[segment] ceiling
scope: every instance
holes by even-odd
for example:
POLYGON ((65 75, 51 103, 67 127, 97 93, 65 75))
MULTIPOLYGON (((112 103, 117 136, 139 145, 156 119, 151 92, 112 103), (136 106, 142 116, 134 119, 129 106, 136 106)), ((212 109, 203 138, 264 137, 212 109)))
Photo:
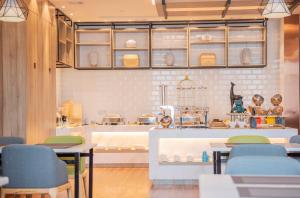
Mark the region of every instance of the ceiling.
POLYGON ((155 5, 152 5, 152 0, 50 0, 56 7, 60 9, 71 18, 75 21, 89 22, 98 21, 111 21, 144 20, 151 20, 154 18, 160 18, 157 13, 155 5))
MULTIPOLYGON (((262 18, 261 13, 268 0, 50 0, 56 7, 60 9, 71 18, 75 21, 87 22, 102 21, 135 21, 174 20, 197 20, 220 19, 239 19, 262 18)), ((298 0, 286 0, 286 2, 291 9, 298 13, 300 1, 298 0)))

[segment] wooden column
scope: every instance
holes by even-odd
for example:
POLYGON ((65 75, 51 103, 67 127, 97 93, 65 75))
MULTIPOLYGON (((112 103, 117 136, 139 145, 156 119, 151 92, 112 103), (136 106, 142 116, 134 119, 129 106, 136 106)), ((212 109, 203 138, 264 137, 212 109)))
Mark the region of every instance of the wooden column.
POLYGON ((3 85, 3 111, 2 115, 3 119, 3 125, 2 127, 4 136, 15 136, 24 137, 28 143, 37 143, 42 142, 50 135, 55 134, 55 114, 56 110, 55 83, 55 75, 56 45, 55 41, 56 35, 55 16, 54 7, 46 0, 28 0, 28 4, 30 12, 26 22, 18 23, 3 23, 1 28, 2 34, 2 39, 3 79, 1 81, 3 85))
POLYGON ((3 129, 2 131, 3 127, 3 82, 2 84, 3 80, 3 70, 2 53, 2 22, 0 22, 0 136, 3 135, 3 129))

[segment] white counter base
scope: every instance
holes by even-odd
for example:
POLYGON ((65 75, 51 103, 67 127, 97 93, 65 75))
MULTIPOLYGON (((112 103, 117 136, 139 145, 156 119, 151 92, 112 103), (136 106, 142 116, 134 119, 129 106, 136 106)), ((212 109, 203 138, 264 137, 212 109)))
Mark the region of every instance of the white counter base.
MULTIPOLYGON (((229 137, 239 135, 259 135, 268 137, 272 143, 287 143, 290 137, 298 134, 298 129, 287 128, 285 129, 154 129, 150 131, 149 138, 149 176, 153 183, 161 183, 158 181, 165 181, 169 180, 173 182, 180 181, 189 180, 189 181, 193 180, 197 181, 201 174, 213 174, 213 167, 211 163, 201 164, 201 156, 204 149, 210 156, 212 153, 209 143, 217 143, 226 142, 229 137), (199 163, 179 162, 181 163, 171 162, 174 160, 173 156, 180 156, 182 161, 185 161, 187 155, 194 157, 199 163), (160 157, 162 154, 168 156, 171 161, 168 165, 160 162, 160 157)), ((222 168, 226 167, 222 164, 222 168)))
POLYGON ((155 127, 150 125, 86 125, 88 126, 74 127, 69 127, 57 128, 56 135, 79 135, 84 137, 87 143, 92 144, 96 144, 97 146, 94 150, 94 162, 95 166, 104 167, 148 167, 148 133, 149 129, 155 127), (134 148, 137 145, 139 149, 134 148))

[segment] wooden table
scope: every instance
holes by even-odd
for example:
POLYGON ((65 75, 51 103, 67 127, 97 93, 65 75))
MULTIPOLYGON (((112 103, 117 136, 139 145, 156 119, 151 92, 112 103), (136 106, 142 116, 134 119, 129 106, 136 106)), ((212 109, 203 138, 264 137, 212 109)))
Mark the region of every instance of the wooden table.
MULTIPOLYGON (((74 164, 75 168, 74 169, 74 198, 79 198, 80 196, 80 187, 79 182, 80 182, 79 178, 80 172, 80 157, 88 157, 89 159, 89 193, 88 198, 92 198, 93 196, 93 161, 94 153, 93 149, 95 145, 92 145, 82 144, 80 145, 73 146, 66 148, 60 148, 54 147, 53 149, 55 153, 56 153, 58 157, 74 157, 74 160, 66 160, 64 161, 68 164, 74 164)), ((2 152, 2 147, 0 147, 0 156, 2 152)), ((49 146, 51 149, 51 145, 46 145, 49 146)))
POLYGON ((300 197, 300 176, 241 176, 219 175, 202 175, 199 179, 199 192, 200 198, 219 198, 223 197, 234 198, 255 198, 259 197, 270 198, 287 198, 285 197, 293 198, 300 197))
MULTIPOLYGON (((232 148, 232 146, 228 146, 227 144, 223 143, 211 143, 210 145, 213 152, 213 160, 214 174, 221 174, 221 157, 224 156, 228 157, 230 152, 232 148)), ((292 157, 300 157, 300 144, 287 143, 283 144, 278 143, 278 144, 275 145, 280 145, 284 147, 287 151, 288 155, 292 157)))

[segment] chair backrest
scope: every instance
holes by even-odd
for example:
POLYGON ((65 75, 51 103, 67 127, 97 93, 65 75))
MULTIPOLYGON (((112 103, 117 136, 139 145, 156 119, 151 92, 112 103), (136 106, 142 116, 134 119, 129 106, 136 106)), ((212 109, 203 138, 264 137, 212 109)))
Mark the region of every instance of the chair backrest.
POLYGON ((300 135, 295 135, 297 136, 292 136, 289 141, 291 143, 296 143, 300 144, 300 135))
POLYGON ((268 157, 260 156, 241 156, 239 157, 235 157, 229 160, 228 160, 225 171, 226 174, 235 175, 300 175, 300 164, 297 160, 290 158, 286 157, 272 156, 268 157))
POLYGON ((85 143, 85 139, 83 137, 79 136, 50 136, 52 137, 48 137, 45 142, 47 144, 67 144, 65 143, 83 144, 85 143))
POLYGON ((234 157, 243 156, 280 156, 285 157, 287 156, 287 152, 285 148, 283 146, 270 144, 241 144, 243 145, 238 145, 233 147, 231 150, 229 157, 230 159, 234 157))
POLYGON ((24 144, 24 139, 20 137, 10 137, 6 136, 8 137, 2 136, 4 137, 0 137, 0 144, 2 145, 17 144, 24 144))
POLYGON ((55 187, 60 184, 64 184, 67 180, 67 175, 66 164, 58 159, 56 155, 53 150, 48 147, 43 146, 31 145, 10 145, 2 148, 2 158, 3 176, 7 176, 9 179, 9 184, 5 187, 14 188, 46 188, 55 187), (63 165, 64 169, 62 167, 63 165))
POLYGON ((255 143, 260 144, 269 144, 270 142, 268 138, 263 136, 253 135, 243 135, 239 136, 233 136, 228 139, 227 143, 231 144, 246 143, 250 144, 254 143, 255 145, 255 143))
MULTIPOLYGON (((45 142, 47 144, 64 144, 68 143, 75 144, 83 144, 85 143, 85 139, 83 137, 79 136, 50 136, 52 137, 48 137, 45 142)), ((85 169, 85 160, 82 156, 80 159, 80 170, 82 173, 85 169)), ((68 165, 68 171, 70 175, 74 174, 73 168, 74 170, 74 165, 68 165)), ((59 159, 66 160, 71 160, 75 158, 70 157, 63 157, 59 159)))

